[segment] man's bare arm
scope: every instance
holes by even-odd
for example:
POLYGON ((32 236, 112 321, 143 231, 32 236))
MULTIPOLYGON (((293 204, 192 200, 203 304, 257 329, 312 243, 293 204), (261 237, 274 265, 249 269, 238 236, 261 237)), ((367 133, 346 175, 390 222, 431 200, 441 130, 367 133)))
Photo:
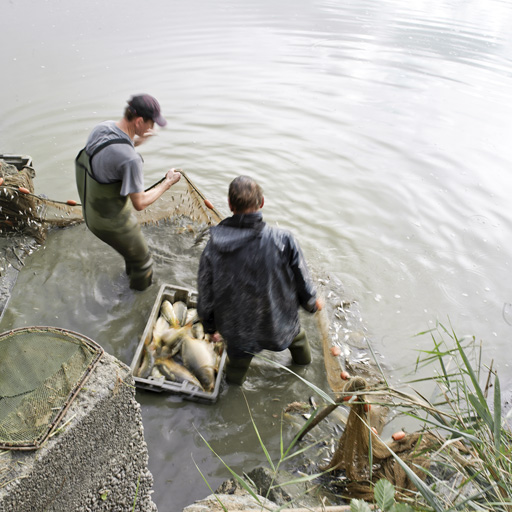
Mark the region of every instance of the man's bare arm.
POLYGON ((156 186, 147 191, 129 194, 129 196, 135 209, 139 211, 143 210, 153 203, 165 192, 181 178, 181 172, 171 169, 167 172, 164 180, 156 186))

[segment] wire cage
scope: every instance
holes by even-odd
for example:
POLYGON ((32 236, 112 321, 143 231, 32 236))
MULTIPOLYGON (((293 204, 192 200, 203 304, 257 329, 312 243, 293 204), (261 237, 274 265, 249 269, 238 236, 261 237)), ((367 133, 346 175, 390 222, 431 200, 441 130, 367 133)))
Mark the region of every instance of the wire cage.
POLYGON ((43 327, 33 326, 16 329, 0 334, 0 449, 21 450, 32 450, 40 447, 58 426, 68 408, 79 392, 104 353, 102 347, 92 340, 78 333, 55 327, 43 327))

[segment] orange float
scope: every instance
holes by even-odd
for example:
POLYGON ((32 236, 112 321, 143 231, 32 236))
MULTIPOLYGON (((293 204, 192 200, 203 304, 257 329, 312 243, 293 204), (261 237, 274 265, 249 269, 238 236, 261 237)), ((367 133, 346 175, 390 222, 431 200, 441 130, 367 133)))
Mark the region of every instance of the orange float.
POLYGON ((30 192, 27 188, 23 187, 20 186, 19 188, 19 192, 25 194, 30 194, 30 192))
POLYGON ((365 412, 369 412, 371 409, 371 404, 365 403, 364 406, 364 410, 365 412))
POLYGON ((404 439, 406 434, 402 431, 397 431, 399 432, 395 432, 392 436, 392 439, 396 441, 399 441, 404 439))
POLYGON ((214 209, 212 208, 214 208, 212 203, 207 199, 205 199, 204 202, 207 207, 208 208, 212 210, 214 209))
POLYGON ((350 377, 349 373, 345 371, 342 371, 340 374, 341 379, 344 380, 348 380, 350 377))
POLYGON ((2 177, 0 177, 0 186, 3 185, 4 181, 4 178, 2 177))
POLYGON ((339 356, 341 353, 341 349, 337 346, 332 346, 330 349, 332 355, 335 356, 339 356))
POLYGON ((74 206, 78 203, 74 200, 70 200, 72 199, 68 200, 65 202, 69 205, 74 206))

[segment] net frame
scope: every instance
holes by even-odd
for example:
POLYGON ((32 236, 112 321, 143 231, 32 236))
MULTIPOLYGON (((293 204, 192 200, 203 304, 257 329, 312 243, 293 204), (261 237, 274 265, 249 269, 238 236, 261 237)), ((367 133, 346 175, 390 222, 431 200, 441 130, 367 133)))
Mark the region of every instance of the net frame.
POLYGON ((44 432, 31 442, 27 441, 14 442, 0 439, 0 449, 7 450, 32 450, 40 448, 54 432, 78 394, 85 384, 105 352, 103 348, 97 343, 86 336, 76 332, 57 327, 43 326, 31 326, 27 327, 17 328, 0 334, 0 344, 10 337, 22 335, 28 332, 31 336, 37 333, 41 333, 46 336, 52 333, 64 338, 73 338, 74 342, 78 341, 88 349, 92 354, 92 360, 83 371, 81 375, 69 392, 66 398, 44 432))

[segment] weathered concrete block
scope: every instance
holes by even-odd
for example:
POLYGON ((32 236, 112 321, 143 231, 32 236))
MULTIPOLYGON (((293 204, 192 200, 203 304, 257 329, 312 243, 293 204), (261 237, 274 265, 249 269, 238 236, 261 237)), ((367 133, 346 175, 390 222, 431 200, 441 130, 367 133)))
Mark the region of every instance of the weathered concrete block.
POLYGON ((261 496, 258 496, 258 501, 248 494, 233 494, 209 495, 206 498, 186 507, 182 512, 222 512, 225 510, 243 512, 253 511, 272 510, 278 506, 271 501, 261 496), (219 503, 219 499, 222 504, 219 503))
POLYGON ((135 398, 135 389, 131 373, 128 367, 110 355, 105 354, 68 410, 58 431, 37 451, 0 451, 0 512, 75 512, 122 511, 157 512, 157 508, 151 498, 153 478, 147 467, 148 457, 139 405, 135 398))

